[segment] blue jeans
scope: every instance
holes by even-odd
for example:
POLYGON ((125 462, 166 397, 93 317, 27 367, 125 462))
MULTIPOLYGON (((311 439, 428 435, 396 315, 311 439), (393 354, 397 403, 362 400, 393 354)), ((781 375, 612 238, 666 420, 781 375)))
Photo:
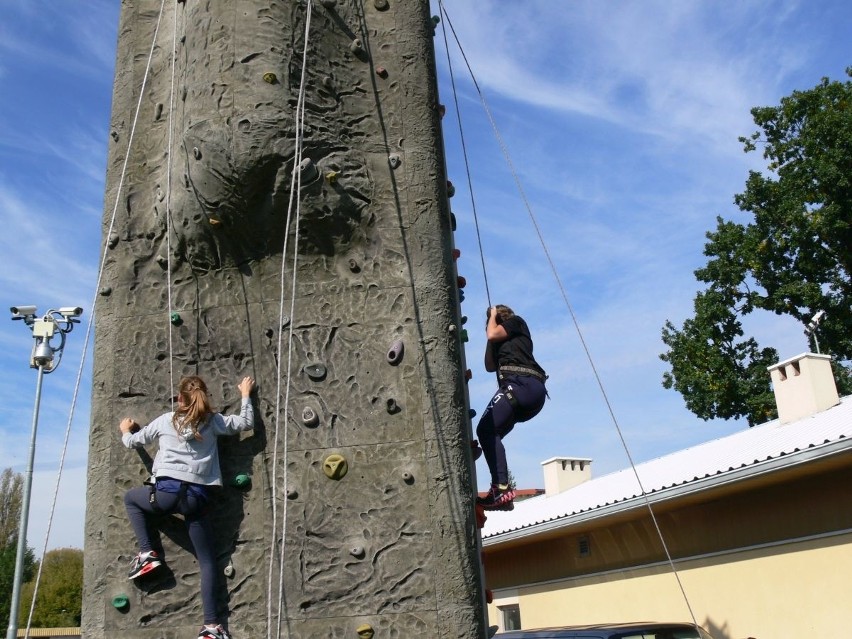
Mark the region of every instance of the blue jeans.
POLYGON ((492 484, 507 484, 509 480, 506 455, 502 440, 514 427, 516 423, 527 421, 537 415, 543 407, 547 396, 545 385, 535 377, 523 375, 513 375, 504 377, 499 388, 487 406, 477 426, 477 436, 490 472, 492 484), (516 406, 512 405, 505 395, 507 391, 514 395, 516 406))
POLYGON ((216 592, 218 573, 216 569, 215 547, 213 529, 206 507, 206 502, 188 490, 181 501, 179 493, 156 490, 156 507, 150 503, 150 489, 147 485, 129 489, 124 496, 125 506, 141 552, 146 552, 152 550, 148 520, 149 516, 176 513, 183 515, 200 570, 200 590, 205 624, 217 624, 225 620, 219 620, 216 609, 216 592))

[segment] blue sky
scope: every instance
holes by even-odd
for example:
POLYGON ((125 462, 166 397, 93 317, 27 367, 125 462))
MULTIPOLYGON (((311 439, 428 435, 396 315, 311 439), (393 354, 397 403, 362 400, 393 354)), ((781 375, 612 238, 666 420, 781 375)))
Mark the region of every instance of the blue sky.
MULTIPOLYGON (((679 324, 690 314, 706 231, 714 228, 716 215, 748 222, 732 203, 750 170, 764 168, 759 154, 744 155, 737 138, 754 130, 749 109, 775 103, 793 90, 812 88, 824 75, 841 81, 852 60, 852 6, 844 0, 680 1, 448 1, 444 4, 492 113, 575 314, 592 359, 635 462, 642 461, 746 428, 745 423, 701 421, 687 411, 679 394, 663 389, 660 330, 666 318, 679 324)), ((0 210, 3 264, 0 285, 4 305, 36 304, 40 309, 76 304, 85 307, 84 323, 71 333, 62 365, 45 379, 38 434, 28 544, 41 553, 97 278, 109 118, 119 2, 2 0, 0 11, 0 210)), ((518 427, 506 440, 511 470, 522 487, 542 485, 540 462, 557 454, 592 458, 595 477, 628 466, 628 460, 543 249, 461 58, 450 44, 492 303, 507 303, 529 321, 539 359, 550 375, 551 400, 536 420, 518 427)), ((475 374, 469 385, 472 406, 480 413, 493 391, 493 379, 482 367, 485 290, 444 49, 442 24, 436 38, 449 177, 458 189, 451 203, 458 220, 459 271, 468 281, 463 311, 470 317, 466 359, 475 374)), ((0 325, 0 402, 0 467, 26 471, 37 373, 27 367, 33 338, 20 322, 2 321, 0 325)), ((91 379, 84 371, 48 548, 83 545, 84 492, 91 379)), ((751 318, 745 327, 785 358, 807 350, 801 326, 787 319, 770 316, 751 318)), ((479 461, 480 487, 488 481, 483 461, 479 461)))

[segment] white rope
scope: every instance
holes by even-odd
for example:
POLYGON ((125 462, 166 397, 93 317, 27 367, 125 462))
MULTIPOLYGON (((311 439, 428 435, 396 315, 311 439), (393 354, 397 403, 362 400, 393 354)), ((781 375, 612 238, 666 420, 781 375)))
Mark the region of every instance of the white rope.
MULTIPOLYGON (((107 255, 107 246, 102 246, 102 255, 90 308, 92 309, 87 325, 80 363, 75 382, 58 470, 42 553, 42 558, 46 555, 60 483, 78 396, 85 365, 90 339, 95 317, 95 309, 107 255)), ((165 0, 162 0, 138 100, 128 141, 128 145, 108 229, 104 237, 108 240, 113 230, 121 193, 143 98, 164 9, 165 0)), ((28 638, 38 592, 41 575, 45 562, 42 560, 39 565, 24 637, 28 638)))
POLYGON ((171 208, 170 204, 171 190, 173 129, 173 117, 175 86, 175 78, 177 43, 177 20, 179 0, 175 0, 175 8, 173 22, 171 68, 171 80, 169 98, 168 130, 166 178, 166 208, 165 212, 166 224, 166 237, 167 253, 166 264, 167 302, 167 315, 169 360, 169 384, 171 403, 171 410, 174 411, 175 393, 173 354, 173 325, 171 316, 173 311, 171 274, 172 270, 171 227, 171 208))
MULTIPOLYGON (((304 127, 304 111, 308 44, 312 11, 312 1, 308 0, 307 5, 300 85, 296 108, 296 141, 284 238, 280 276, 278 341, 277 346, 276 401, 273 454, 272 497, 273 520, 270 559, 274 557, 277 546, 279 559, 278 565, 279 575, 275 637, 281 637, 281 621, 284 592, 284 568, 287 522, 288 467, 287 463, 288 443, 287 417, 289 413, 292 365, 293 333, 295 308, 300 210, 302 148, 304 127), (282 348, 284 309, 284 290, 287 248, 294 198, 296 206, 296 217, 291 290, 290 317, 288 328, 287 381, 285 390, 284 407, 285 420, 283 438, 284 460, 282 494, 284 499, 280 543, 276 543, 277 521, 278 515, 277 500, 278 439, 281 417, 282 348)), ((268 572, 267 595, 267 638, 272 639, 272 579, 274 562, 270 560, 268 572)))
POLYGON ((469 72, 472 80, 514 180, 537 235, 573 323, 583 349, 588 360, 612 421, 616 429, 623 448, 628 458, 632 470, 640 489, 646 506, 673 574, 679 587, 685 603, 694 623, 698 625, 691 605, 655 515, 647 493, 642 483, 610 401, 585 340, 578 321, 556 268, 511 159, 506 145, 501 135, 483 94, 477 82, 441 0, 439 0, 440 9, 450 27, 469 72))

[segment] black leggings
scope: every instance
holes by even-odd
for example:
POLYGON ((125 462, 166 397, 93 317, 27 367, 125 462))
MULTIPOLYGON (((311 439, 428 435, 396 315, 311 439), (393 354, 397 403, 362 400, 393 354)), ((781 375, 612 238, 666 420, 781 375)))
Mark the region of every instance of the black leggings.
POLYGON ((128 490, 124 497, 125 506, 141 552, 152 551, 150 532, 148 526, 148 516, 176 513, 183 514, 200 569, 200 588, 205 624, 217 624, 225 621, 218 619, 216 609, 216 590, 218 573, 216 569, 215 548, 213 530, 205 504, 200 502, 195 495, 187 492, 182 501, 178 493, 156 491, 156 508, 150 502, 150 488, 145 485, 128 490))
POLYGON ((505 377, 501 382, 500 387, 487 406, 477 426, 477 436, 490 472, 492 484, 508 484, 508 469, 505 449, 501 439, 510 432, 516 423, 526 421, 537 415, 544 406, 547 394, 544 384, 536 378, 531 376, 514 375, 505 377), (516 400, 516 406, 512 406, 506 396, 507 391, 511 392, 516 400))

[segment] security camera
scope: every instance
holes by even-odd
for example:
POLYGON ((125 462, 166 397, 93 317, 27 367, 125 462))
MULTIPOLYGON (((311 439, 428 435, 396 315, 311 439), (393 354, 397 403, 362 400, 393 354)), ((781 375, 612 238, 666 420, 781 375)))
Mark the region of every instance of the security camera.
POLYGON ((64 317, 78 317, 83 313, 83 309, 80 307, 61 307, 58 312, 64 317))
POLYGON ((13 306, 9 309, 15 318, 22 318, 28 316, 32 316, 36 314, 36 306, 32 305, 24 306, 13 306))
POLYGON ((804 331, 806 335, 810 335, 814 333, 819 324, 826 314, 824 310, 819 310, 814 315, 804 331))

